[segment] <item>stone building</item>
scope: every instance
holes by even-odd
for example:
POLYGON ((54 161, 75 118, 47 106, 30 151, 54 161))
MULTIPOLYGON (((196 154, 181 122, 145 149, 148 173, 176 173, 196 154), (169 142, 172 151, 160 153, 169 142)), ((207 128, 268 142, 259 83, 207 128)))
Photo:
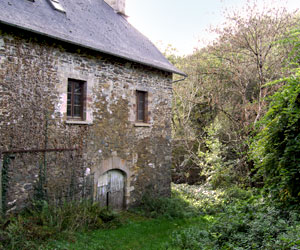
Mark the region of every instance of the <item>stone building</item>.
POLYGON ((86 193, 95 201, 117 208, 122 208, 138 204, 142 196, 148 191, 158 195, 169 195, 170 191, 172 74, 186 75, 168 62, 152 43, 126 21, 124 0, 2 0, 0 4, 0 149, 1 155, 0 168, 0 189, 1 207, 7 211, 17 210, 27 205, 37 192, 55 201, 66 198, 83 197, 86 193))

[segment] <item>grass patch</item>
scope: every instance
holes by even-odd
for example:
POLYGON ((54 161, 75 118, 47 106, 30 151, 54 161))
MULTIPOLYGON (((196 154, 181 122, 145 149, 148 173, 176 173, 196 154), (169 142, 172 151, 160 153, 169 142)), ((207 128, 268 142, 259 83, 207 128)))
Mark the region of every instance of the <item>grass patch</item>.
POLYGON ((54 239, 61 237, 72 240, 74 237, 74 233, 80 231, 93 230, 101 228, 109 228, 118 226, 120 223, 119 217, 113 212, 103 208, 96 204, 87 201, 85 202, 71 202, 63 204, 61 207, 51 206, 44 202, 40 203, 28 210, 18 215, 15 215, 0 221, 0 249, 20 249, 24 250, 29 249, 37 249, 49 239, 54 239))
MULTIPOLYGON (((172 220, 164 218, 156 219, 144 219, 136 221, 131 219, 124 225, 117 229, 99 230, 82 234, 77 234, 76 241, 72 243, 65 241, 59 241, 51 242, 46 249, 83 249, 94 250, 99 249, 111 250, 128 249, 151 250, 166 249, 166 243, 172 241, 172 233, 178 230, 182 230, 193 225, 199 228, 207 228, 211 220, 211 217, 198 217, 200 218, 178 219, 174 219, 172 220)), ((131 217, 137 215, 133 214, 131 217)))
POLYGON ((51 208, 46 206, 40 211, 32 211, 26 215, 21 215, 14 218, 7 224, 0 225, 0 249, 63 249, 68 250, 91 249, 108 250, 112 249, 179 250, 275 250, 300 250, 300 215, 299 210, 286 210, 269 201, 255 190, 245 190, 235 187, 224 190, 214 190, 204 186, 191 186, 183 185, 172 185, 172 197, 156 199, 150 196, 143 200, 141 208, 132 212, 124 212, 118 215, 98 207, 96 204, 68 204, 63 208, 51 208))

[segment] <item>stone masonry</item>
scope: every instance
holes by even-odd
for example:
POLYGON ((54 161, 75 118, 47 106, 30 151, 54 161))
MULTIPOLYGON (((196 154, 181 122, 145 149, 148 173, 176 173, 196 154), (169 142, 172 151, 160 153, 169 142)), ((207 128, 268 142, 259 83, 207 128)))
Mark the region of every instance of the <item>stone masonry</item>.
POLYGON ((1 187, 5 189, 5 204, 11 211, 21 209, 30 202, 38 184, 39 166, 47 162, 45 189, 53 199, 67 190, 61 190, 54 195, 54 187, 64 189, 66 183, 80 186, 88 177, 93 179, 92 196, 95 197, 97 188, 97 178, 112 169, 118 169, 125 174, 125 207, 137 205, 147 190, 156 195, 168 196, 170 194, 171 136, 172 74, 143 65, 68 44, 16 29, 3 27, 0 31, 0 151, 10 151, 18 149, 77 148, 76 152, 43 154, 33 153, 23 154, 13 153, 6 171, 6 184, 1 187), (67 120, 67 87, 68 79, 84 80, 86 87, 84 105, 84 121, 67 120), (148 123, 136 123, 136 90, 148 92, 148 123))

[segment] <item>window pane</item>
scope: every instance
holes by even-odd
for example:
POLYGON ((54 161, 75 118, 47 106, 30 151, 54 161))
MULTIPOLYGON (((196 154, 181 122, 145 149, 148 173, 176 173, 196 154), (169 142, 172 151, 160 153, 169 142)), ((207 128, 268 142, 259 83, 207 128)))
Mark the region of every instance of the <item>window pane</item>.
POLYGON ((71 93, 68 93, 67 98, 67 104, 70 105, 71 105, 71 93))
POLYGON ((84 110, 83 105, 83 101, 84 84, 86 84, 82 81, 70 79, 68 81, 67 106, 67 116, 70 117, 78 118, 82 118, 83 110, 84 110))
POLYGON ((142 99, 143 100, 139 100, 139 104, 140 106, 144 106, 144 100, 142 99))
POLYGON ((77 94, 75 93, 80 94, 82 89, 81 87, 81 83, 77 82, 75 82, 74 85, 74 93, 77 94))
POLYGON ((144 121, 145 115, 144 110, 138 110, 138 121, 144 121))
POLYGON ((146 96, 146 92, 138 91, 137 92, 137 119, 138 121, 142 121, 145 122, 145 114, 146 110, 145 103, 146 96))
POLYGON ((142 103, 140 104, 144 103, 145 97, 145 93, 143 92, 138 92, 138 97, 139 103, 142 103))
POLYGON ((81 105, 81 95, 74 95, 74 105, 81 105))
POLYGON ((69 93, 72 92, 72 82, 69 82, 68 85, 68 91, 69 93))
POLYGON ((74 111, 73 116, 76 117, 81 117, 81 106, 75 106, 74 104, 74 111))

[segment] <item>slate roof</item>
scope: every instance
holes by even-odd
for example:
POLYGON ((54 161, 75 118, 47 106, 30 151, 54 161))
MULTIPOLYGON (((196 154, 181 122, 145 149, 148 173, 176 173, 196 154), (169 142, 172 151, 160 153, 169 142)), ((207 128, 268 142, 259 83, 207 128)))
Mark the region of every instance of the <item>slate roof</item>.
POLYGON ((149 40, 132 26, 128 22, 124 17, 118 14, 103 0, 59 0, 66 13, 61 12, 53 9, 48 0, 35 0, 34 2, 27 0, 0 0, 0 23, 20 28, 73 44, 119 57, 123 58, 169 72, 175 73, 184 76, 185 74, 173 66, 158 50, 149 40))

